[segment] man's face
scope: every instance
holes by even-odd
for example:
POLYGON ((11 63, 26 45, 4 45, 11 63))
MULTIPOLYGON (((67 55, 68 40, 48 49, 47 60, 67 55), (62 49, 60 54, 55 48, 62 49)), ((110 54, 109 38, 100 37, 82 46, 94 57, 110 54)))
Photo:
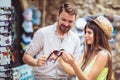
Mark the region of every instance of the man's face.
POLYGON ((63 10, 61 14, 58 15, 58 27, 60 31, 60 32, 65 33, 67 33, 73 26, 75 22, 75 15, 71 15, 66 12, 63 10))

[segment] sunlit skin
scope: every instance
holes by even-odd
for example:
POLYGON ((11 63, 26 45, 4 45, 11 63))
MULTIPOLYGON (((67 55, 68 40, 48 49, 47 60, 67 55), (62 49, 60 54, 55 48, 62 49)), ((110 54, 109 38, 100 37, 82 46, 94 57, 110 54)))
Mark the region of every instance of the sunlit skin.
POLYGON ((93 30, 87 27, 85 31, 85 39, 87 44, 93 44, 94 40, 94 35, 93 30))
POLYGON ((57 18, 58 22, 57 27, 57 32, 62 35, 66 34, 74 25, 76 17, 74 16, 76 15, 71 15, 66 12, 63 10, 61 14, 58 14, 58 20, 57 18))

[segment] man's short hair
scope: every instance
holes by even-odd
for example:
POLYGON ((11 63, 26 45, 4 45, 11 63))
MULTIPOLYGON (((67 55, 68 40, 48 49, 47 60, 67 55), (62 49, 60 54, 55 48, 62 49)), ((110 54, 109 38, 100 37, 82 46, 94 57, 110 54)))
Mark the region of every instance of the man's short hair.
POLYGON ((59 14, 61 14, 64 9, 68 14, 77 16, 77 9, 74 3, 70 2, 66 2, 62 4, 59 9, 59 14))

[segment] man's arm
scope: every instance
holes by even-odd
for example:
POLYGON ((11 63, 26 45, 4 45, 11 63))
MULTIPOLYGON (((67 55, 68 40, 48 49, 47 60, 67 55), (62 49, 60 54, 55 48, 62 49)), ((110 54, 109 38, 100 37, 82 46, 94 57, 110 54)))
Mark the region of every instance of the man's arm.
POLYGON ((24 53, 23 58, 23 62, 29 65, 34 66, 40 66, 38 67, 45 65, 47 61, 47 56, 43 55, 38 59, 33 58, 30 54, 24 53))
POLYGON ((22 58, 24 63, 25 63, 32 66, 37 66, 37 59, 34 59, 30 54, 24 53, 23 58, 22 58))

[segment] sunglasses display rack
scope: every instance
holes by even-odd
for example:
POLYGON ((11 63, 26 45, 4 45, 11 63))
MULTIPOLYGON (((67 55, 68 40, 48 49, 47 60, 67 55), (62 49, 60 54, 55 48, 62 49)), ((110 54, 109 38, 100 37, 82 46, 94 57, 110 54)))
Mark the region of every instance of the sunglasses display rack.
POLYGON ((13 15, 14 11, 13 7, 1 7, 0 5, 0 80, 13 80, 12 77, 12 57, 13 43, 14 41, 13 36, 14 32, 12 26, 13 28, 14 19, 13 15))

